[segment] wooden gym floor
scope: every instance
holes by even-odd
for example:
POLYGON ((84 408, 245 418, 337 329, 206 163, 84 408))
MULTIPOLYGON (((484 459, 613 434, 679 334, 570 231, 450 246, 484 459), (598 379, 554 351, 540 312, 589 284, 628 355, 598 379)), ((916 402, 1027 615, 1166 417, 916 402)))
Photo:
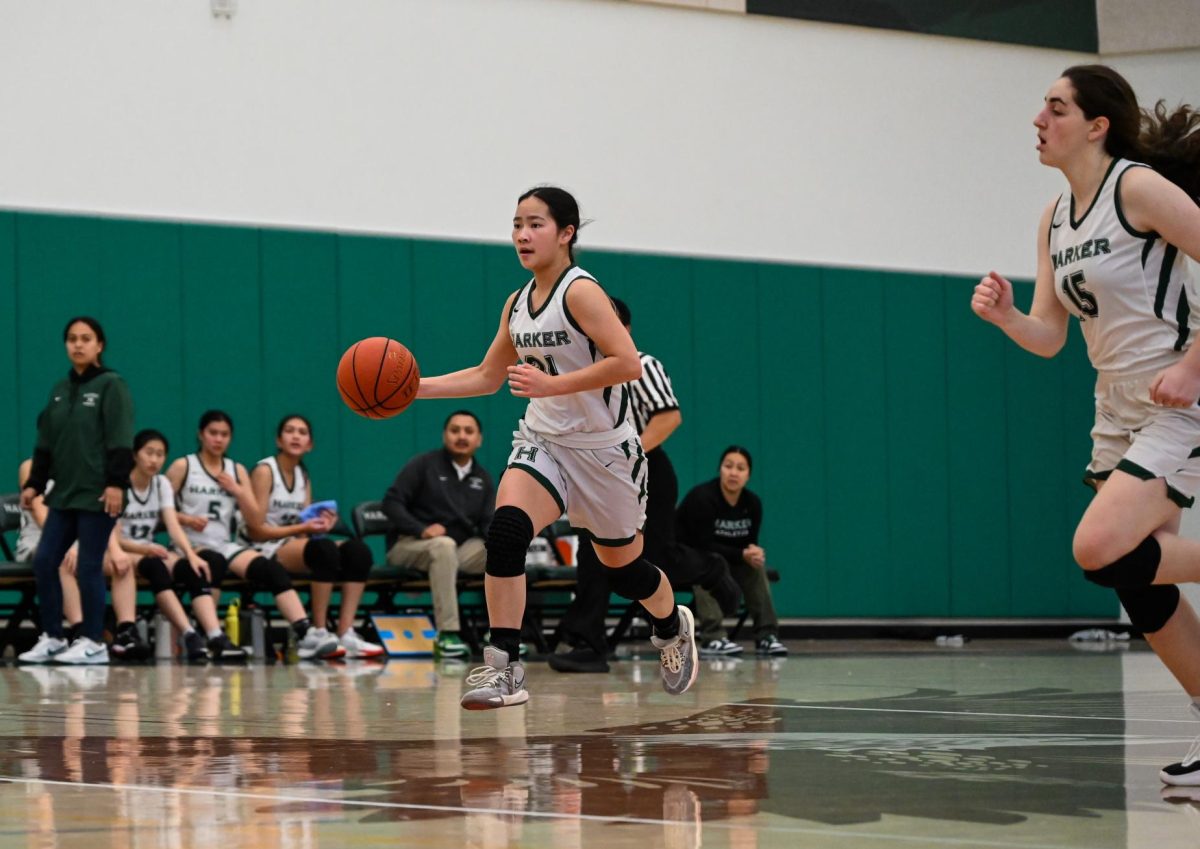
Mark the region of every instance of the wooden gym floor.
POLYGON ((426 661, 233 667, 161 665, 78 668, 0 668, 0 847, 55 849, 230 847, 515 847, 681 849, 704 847, 1018 847, 1022 848, 1200 846, 1200 791, 1163 791, 1156 770, 1181 756, 1199 729, 1175 684, 1143 646, 1093 653, 1055 642, 979 641, 957 649, 912 642, 794 642, 789 659, 704 662, 696 689, 675 699, 660 691, 654 657, 624 658, 606 675, 561 675, 534 661, 528 665, 531 701, 528 706, 469 714, 457 707, 466 665, 426 661))

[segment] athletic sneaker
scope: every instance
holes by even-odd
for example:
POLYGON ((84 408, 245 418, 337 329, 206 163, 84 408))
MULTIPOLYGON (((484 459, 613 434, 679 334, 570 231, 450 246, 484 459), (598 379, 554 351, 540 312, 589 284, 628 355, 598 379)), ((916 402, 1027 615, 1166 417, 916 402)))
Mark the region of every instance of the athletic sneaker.
POLYGON ((743 653, 744 647, 737 643, 725 638, 720 638, 706 642, 699 646, 699 654, 703 657, 711 657, 739 655, 743 653))
POLYGON ((439 632, 434 640, 433 654, 435 659, 446 659, 467 658, 470 654, 470 648, 456 632, 439 632))
POLYGON ((697 649, 694 632, 694 620, 692 612, 686 607, 678 605, 679 632, 675 637, 664 639, 651 635, 651 642, 660 652, 662 677, 664 690, 671 695, 680 695, 690 688, 694 682, 698 673, 697 658, 697 649))
POLYGON ((52 637, 43 633, 32 648, 18 655, 18 663, 35 664, 41 664, 53 662, 58 655, 69 647, 65 639, 52 637))
MULTIPOLYGON (((1176 786, 1200 786, 1200 737, 1197 737, 1192 743, 1189 749, 1181 761, 1169 765, 1160 771, 1160 779, 1166 784, 1176 786)), ((1200 717, 1200 707, 1193 703, 1190 708, 1193 714, 1200 717)))
POLYGON ((194 630, 180 635, 179 641, 185 657, 190 662, 198 662, 207 660, 209 656, 204 636, 194 630))
POLYGON ((120 630, 116 636, 111 647, 111 651, 115 658, 124 661, 138 661, 146 659, 150 654, 149 646, 141 640, 136 629, 131 627, 120 630))
POLYGON ((345 651, 345 656, 349 658, 376 658, 384 655, 384 647, 370 642, 358 635, 355 629, 351 628, 339 638, 340 645, 345 651))
POLYGON ((462 696, 461 705, 466 710, 486 710, 527 703, 530 694, 524 689, 525 674, 524 667, 519 661, 510 663, 507 653, 492 646, 485 646, 484 651, 485 665, 474 669, 466 676, 465 683, 471 688, 462 696))
POLYGON ((344 655, 345 651, 339 643, 338 638, 323 628, 320 629, 310 626, 301 640, 297 643, 297 651, 299 659, 327 659, 344 655))
POLYGON ((787 648, 773 635, 769 635, 757 641, 756 648, 756 654, 764 656, 786 656, 788 652, 787 648))
POLYGON ((107 645, 101 642, 97 642, 85 637, 78 637, 68 648, 54 656, 53 662, 60 664, 78 665, 109 664, 109 654, 107 645))
POLYGON ((207 641, 208 656, 215 662, 245 662, 250 654, 245 648, 237 646, 224 632, 219 635, 207 641))

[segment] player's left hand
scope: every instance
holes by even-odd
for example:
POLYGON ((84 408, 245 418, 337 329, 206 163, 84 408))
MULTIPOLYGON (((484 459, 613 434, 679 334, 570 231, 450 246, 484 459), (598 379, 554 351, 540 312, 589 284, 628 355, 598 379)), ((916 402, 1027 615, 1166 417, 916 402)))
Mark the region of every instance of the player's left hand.
POLYGON ((116 576, 123 576, 128 573, 133 564, 132 559, 127 553, 122 552, 111 555, 112 566, 116 576))
POLYGON ((759 545, 751 544, 746 547, 743 552, 743 560, 749 565, 755 568, 762 568, 765 563, 765 551, 759 545))
POLYGON ((234 476, 222 471, 216 478, 218 484, 230 494, 236 498, 241 492, 242 487, 234 476))
POLYGON ((534 366, 526 363, 508 366, 508 380, 512 394, 518 397, 531 398, 546 397, 556 394, 552 391, 554 376, 549 374, 534 366))
POLYGON ((1167 407, 1186 408, 1196 405, 1200 395, 1200 374, 1197 374, 1183 362, 1179 362, 1161 372, 1155 377, 1150 386, 1150 398, 1156 404, 1167 407))
POLYGON ((116 518, 122 514, 124 493, 121 488, 109 486, 105 488, 102 494, 97 500, 103 503, 104 507, 104 512, 110 516, 116 518))
POLYGON ((193 552, 188 558, 188 562, 195 573, 211 583, 212 578, 209 565, 206 561, 197 554, 193 552))

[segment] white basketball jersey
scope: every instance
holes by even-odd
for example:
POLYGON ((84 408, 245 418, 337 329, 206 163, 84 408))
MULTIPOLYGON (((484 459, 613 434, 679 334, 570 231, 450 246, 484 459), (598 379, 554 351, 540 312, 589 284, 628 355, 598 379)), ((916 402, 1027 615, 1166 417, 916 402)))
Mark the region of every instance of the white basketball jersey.
POLYGON ((120 519, 121 533, 124 538, 138 542, 152 542, 159 523, 163 506, 173 507, 174 491, 168 479, 162 475, 155 475, 144 493, 139 491, 132 484, 127 488, 128 499, 120 519))
MULTIPOLYGON (((21 508, 19 516, 19 530, 15 553, 18 562, 23 562, 31 560, 40 540, 42 529, 37 523, 31 511, 21 508)), ((54 485, 54 480, 48 480, 43 493, 43 498, 51 493, 54 485)))
MULTIPOLYGON (((508 322, 510 337, 520 360, 552 374, 561 374, 582 369, 604 358, 595 344, 576 323, 566 306, 566 295, 572 283, 579 278, 594 279, 582 269, 572 265, 559 279, 540 308, 533 309, 534 280, 522 288, 514 299, 508 322)), ((601 448, 618 444, 636 436, 630 417, 628 388, 622 385, 558 396, 530 399, 524 421, 529 428, 550 441, 579 448, 601 448)))
POLYGON ((272 477, 272 485, 268 498, 264 519, 266 524, 277 526, 300 524, 299 514, 308 504, 306 475, 303 466, 298 465, 294 471, 293 487, 288 487, 274 455, 260 461, 257 465, 269 467, 272 477))
POLYGON ((1123 159, 1113 162, 1090 208, 1078 217, 1070 191, 1059 197, 1052 216, 1049 245, 1057 297, 1066 309, 1079 319, 1092 365, 1101 373, 1138 374, 1165 367, 1178 360, 1190 345, 1197 322, 1195 281, 1191 277, 1186 256, 1155 233, 1136 232, 1122 214, 1118 191, 1121 178, 1132 167, 1146 167, 1123 159))
MULTIPOLYGON (((203 465, 197 454, 191 454, 186 456, 187 470, 183 486, 178 495, 178 509, 183 513, 207 518, 208 522, 202 532, 185 527, 185 533, 195 549, 208 548, 219 550, 231 541, 235 525, 236 499, 222 487, 203 465)), ((232 477, 236 477, 236 463, 228 458, 223 458, 223 470, 232 477)))

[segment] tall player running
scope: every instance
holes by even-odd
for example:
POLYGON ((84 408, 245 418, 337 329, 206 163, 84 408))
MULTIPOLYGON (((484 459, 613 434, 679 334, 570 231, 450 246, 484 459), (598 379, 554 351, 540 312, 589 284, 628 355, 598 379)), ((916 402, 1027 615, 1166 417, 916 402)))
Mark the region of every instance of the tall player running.
POLYGON ((685 692, 697 674, 693 619, 687 608, 676 606, 672 587, 662 571, 642 557, 646 464, 639 438, 630 420, 626 382, 640 377, 641 367, 636 348, 600 285, 574 263, 573 250, 581 220, 575 199, 562 189, 543 185, 519 196, 511 236, 521 264, 534 278, 507 299, 496 336, 479 366, 421 380, 418 398, 470 397, 495 393, 507 380, 513 395, 530 399, 497 493, 497 508, 488 532, 485 590, 493 643, 484 650, 485 665, 470 672, 461 706, 478 711, 528 702, 523 665, 517 659, 525 601, 524 557, 533 536, 566 512, 572 525, 587 531, 600 562, 610 569, 611 589, 629 600, 640 601, 652 618, 652 643, 660 650, 664 690, 674 695, 685 692))
MULTIPOLYGON (((1038 268, 1032 307, 1028 315, 1014 308, 1011 284, 994 271, 975 288, 971 308, 1029 351, 1049 358, 1065 344, 1069 315, 1079 317, 1090 360, 1098 372, 1092 458, 1084 478, 1098 490, 1074 534, 1074 556, 1089 581, 1114 589, 1130 618, 1200 710, 1200 620, 1174 584, 1200 580, 1200 542, 1179 537, 1180 507, 1191 506, 1200 488, 1200 345, 1195 344, 1197 292, 1184 255, 1200 260, 1200 133, 1194 132, 1200 115, 1183 106, 1170 115, 1160 101, 1154 115, 1142 114, 1130 84, 1106 65, 1068 67, 1050 88, 1035 121, 1040 162, 1063 171, 1068 190, 1044 209, 1037 232, 1038 268)), ((1159 773, 1165 783, 1200 785, 1200 747, 1194 746, 1189 756, 1159 773)))

